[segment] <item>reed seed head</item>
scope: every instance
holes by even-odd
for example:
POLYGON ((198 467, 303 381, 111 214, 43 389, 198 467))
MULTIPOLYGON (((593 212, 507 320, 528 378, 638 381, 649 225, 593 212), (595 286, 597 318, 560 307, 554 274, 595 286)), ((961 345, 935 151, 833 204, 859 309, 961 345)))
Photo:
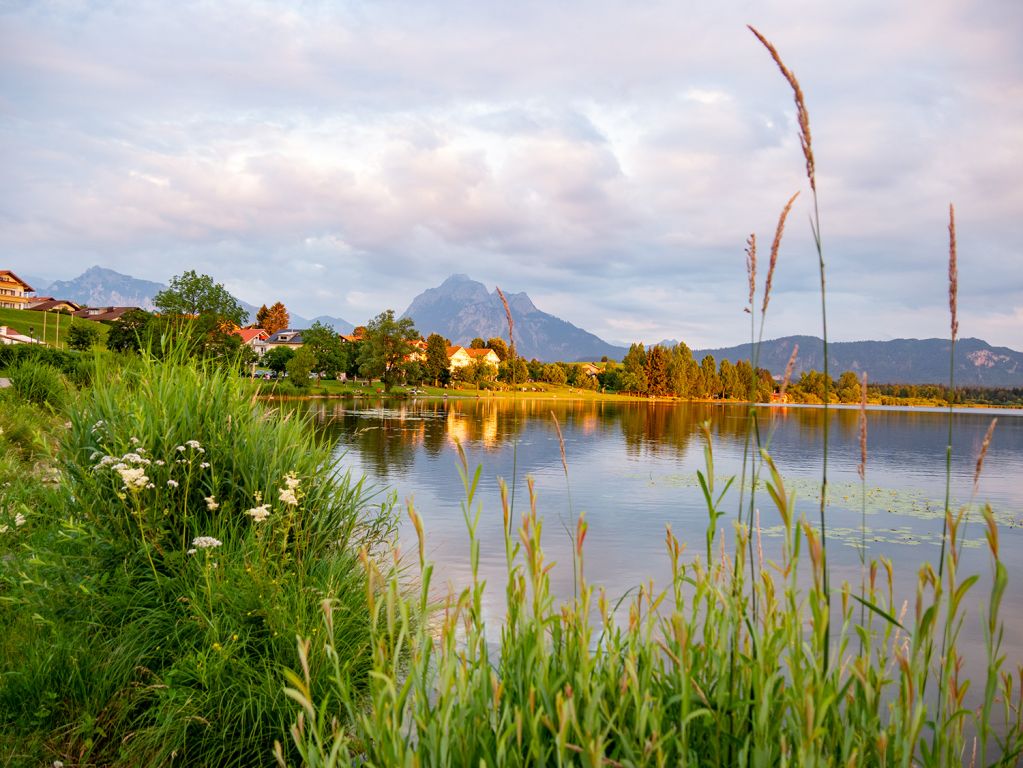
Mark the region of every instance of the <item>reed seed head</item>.
POLYGON ((552 409, 551 414, 558 437, 561 459, 566 477, 568 476, 568 471, 567 462, 564 439, 557 417, 552 409))
POLYGON ((786 220, 788 215, 795 200, 799 196, 798 190, 787 202, 780 215, 770 253, 768 273, 766 278, 763 302, 762 307, 762 314, 766 312, 769 303, 769 299, 773 280, 773 276, 777 261, 782 237, 786 220))
POLYGON ((513 335, 514 323, 509 304, 503 292, 499 286, 495 286, 496 291, 502 303, 506 316, 509 333, 509 349, 514 351, 514 342, 513 335))
POLYGON ((951 320, 951 339, 954 344, 958 334, 957 302, 958 284, 957 251, 954 205, 950 203, 949 208, 949 223, 948 227, 949 233, 949 301, 951 320))
POLYGON ((765 47, 792 89, 797 110, 797 118, 799 126, 801 146, 805 159, 807 176, 812 190, 816 193, 815 174, 815 168, 808 114, 803 93, 796 77, 785 65, 775 47, 756 29, 752 25, 747 25, 750 30, 765 47))
POLYGON ((976 462, 975 471, 973 482, 974 493, 976 493, 978 486, 984 460, 990 446, 991 441, 998 419, 993 418, 987 430, 976 462))
POLYGON ((784 394, 787 388, 790 383, 794 368, 797 358, 799 346, 795 344, 786 367, 781 388, 781 394, 784 394))
POLYGON ((749 289, 748 301, 749 307, 745 311, 752 312, 755 294, 756 262, 756 237, 755 233, 751 233, 746 243, 746 261, 749 289))

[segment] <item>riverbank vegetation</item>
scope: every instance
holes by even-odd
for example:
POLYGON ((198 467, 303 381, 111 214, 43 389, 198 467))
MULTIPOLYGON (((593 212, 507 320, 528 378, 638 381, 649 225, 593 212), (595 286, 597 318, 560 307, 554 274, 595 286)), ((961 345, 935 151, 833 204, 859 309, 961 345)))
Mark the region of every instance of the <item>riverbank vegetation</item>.
MULTIPOLYGON (((280 418, 257 402, 231 369, 209 367, 172 351, 162 362, 141 354, 115 363, 105 359, 80 386, 46 363, 26 361, 12 371, 12 387, 0 393, 0 461, 5 479, 0 490, 0 747, 6 765, 36 765, 56 760, 68 765, 261 765, 287 728, 292 713, 283 692, 283 670, 299 665, 294 636, 321 636, 320 602, 328 596, 337 608, 334 628, 346 675, 355 688, 364 687, 370 663, 370 614, 359 552, 375 552, 392 534, 388 504, 372 504, 362 484, 339 472, 328 451, 301 420, 280 418)), ((317 690, 328 691, 324 655, 307 659, 317 690)))

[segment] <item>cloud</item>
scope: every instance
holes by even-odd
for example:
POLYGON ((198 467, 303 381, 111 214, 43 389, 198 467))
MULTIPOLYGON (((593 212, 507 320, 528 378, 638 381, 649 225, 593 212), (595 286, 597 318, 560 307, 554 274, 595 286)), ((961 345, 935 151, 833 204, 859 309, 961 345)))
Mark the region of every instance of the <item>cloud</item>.
POLYGON ((1006 0, 971 9, 953 1, 814 6, 777 0, 749 10, 714 6, 683 9, 672 3, 475 3, 384 2, 371 4, 35 3, 0 10, 0 164, 0 250, 11 267, 65 279, 96 262, 157 281, 189 266, 210 272, 256 304, 281 297, 301 315, 338 314, 360 322, 389 306, 400 311, 415 294, 456 271, 533 296, 541 308, 612 339, 633 332, 645 341, 682 336, 694 347, 734 343, 745 336, 743 242, 752 230, 769 243, 780 207, 793 191, 803 189, 786 233, 768 328, 782 332, 816 332, 816 259, 807 224, 810 209, 789 89, 743 24, 751 20, 773 39, 805 87, 813 127, 835 337, 887 337, 909 328, 922 335, 942 334, 947 204, 954 200, 960 213, 961 304, 992 341, 1019 346, 1011 319, 1023 308, 1023 265, 1018 258, 1023 190, 1015 176, 1023 158, 1023 54, 1016 39, 1023 8, 1006 0))

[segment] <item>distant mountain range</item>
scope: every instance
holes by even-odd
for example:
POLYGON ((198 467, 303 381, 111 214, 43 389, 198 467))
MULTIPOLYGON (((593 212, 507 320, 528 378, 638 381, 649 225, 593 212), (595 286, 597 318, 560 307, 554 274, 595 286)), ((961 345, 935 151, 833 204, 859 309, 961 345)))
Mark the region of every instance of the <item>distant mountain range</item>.
MULTIPOLYGON (((475 336, 486 340, 492 337, 509 338, 505 312, 497 292, 488 292, 485 286, 463 274, 456 274, 448 278, 439 287, 428 289, 416 297, 401 316, 411 318, 422 335, 437 333, 448 338, 455 344, 467 345, 475 336)), ((627 350, 608 343, 591 333, 538 309, 525 292, 506 295, 514 322, 514 339, 517 353, 523 357, 551 361, 599 360, 603 356, 620 359, 627 350)))
MULTIPOLYGON (((138 306, 151 311, 156 308, 153 302, 156 293, 166 289, 166 284, 139 279, 97 266, 93 266, 72 280, 49 282, 42 280, 30 281, 37 289, 38 295, 43 293, 89 306, 138 306)), ((290 326, 294 328, 307 328, 317 321, 334 328, 338 333, 351 333, 355 326, 342 318, 323 315, 311 320, 290 312, 290 326)), ((254 322, 259 306, 237 299, 247 313, 249 322, 254 322)))
MULTIPOLYGON (((829 372, 836 378, 842 371, 867 372, 869 381, 876 383, 925 384, 947 383, 949 376, 949 339, 898 339, 885 341, 829 342, 829 372)), ((993 347, 981 339, 963 338, 956 341, 954 367, 956 385, 1023 387, 1023 353, 1004 347, 993 347)), ((796 343, 799 347, 794 376, 805 370, 823 370, 824 357, 822 339, 812 336, 791 336, 762 342, 758 364, 778 375, 783 373, 796 343)), ((751 345, 747 343, 734 347, 698 350, 693 353, 698 361, 709 353, 718 361, 728 359, 733 362, 750 359, 751 345)))
MULTIPOLYGON (((499 296, 465 274, 457 274, 418 295, 404 312, 424 336, 435 332, 465 346, 474 338, 507 337, 507 322, 499 296)), ((832 342, 829 346, 829 366, 835 376, 844 371, 867 372, 871 382, 916 384, 948 382, 948 339, 897 339, 889 341, 832 342)), ((621 361, 628 348, 610 343, 566 321, 538 309, 526 293, 506 294, 515 324, 515 343, 520 356, 548 361, 595 361, 604 356, 621 361)), ((72 280, 51 282, 30 278, 39 295, 51 295, 91 306, 132 305, 153 309, 153 297, 167 286, 94 266, 72 280)), ((958 385, 1023 387, 1023 353, 1004 347, 994 347, 977 338, 958 339, 955 356, 955 380, 958 385)), ((823 343, 815 336, 791 336, 762 342, 758 364, 776 375, 783 373, 794 345, 800 345, 794 373, 823 368, 823 343)), ((321 315, 310 320, 291 312, 290 326, 304 329, 318 321, 342 333, 351 333, 354 325, 343 318, 321 315)), ((693 350, 697 361, 711 353, 716 361, 750 359, 750 343, 731 347, 693 350)), ((254 321, 258 306, 239 301, 254 321)), ((679 342, 667 338, 657 344, 671 348, 679 342)))

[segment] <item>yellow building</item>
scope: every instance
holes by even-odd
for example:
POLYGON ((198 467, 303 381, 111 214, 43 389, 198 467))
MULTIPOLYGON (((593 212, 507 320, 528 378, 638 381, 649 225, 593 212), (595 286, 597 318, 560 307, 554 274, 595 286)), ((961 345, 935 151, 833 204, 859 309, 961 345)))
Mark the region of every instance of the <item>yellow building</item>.
POLYGON ((36 302, 37 298, 33 296, 26 296, 26 293, 33 293, 34 289, 10 270, 0 270, 0 308, 21 309, 27 308, 28 304, 36 302))

